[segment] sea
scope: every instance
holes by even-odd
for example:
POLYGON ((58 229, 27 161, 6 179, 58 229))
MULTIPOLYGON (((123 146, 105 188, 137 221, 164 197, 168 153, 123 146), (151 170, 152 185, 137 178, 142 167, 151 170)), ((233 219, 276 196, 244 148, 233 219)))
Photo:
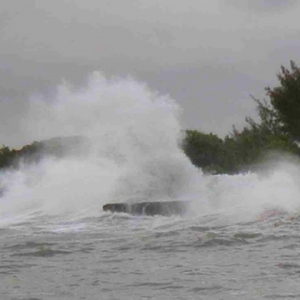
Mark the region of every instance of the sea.
POLYGON ((1 170, 0 176, 0 300, 30 300, 163 299, 207 299, 211 300, 260 299, 300 299, 300 166, 297 161, 279 152, 252 172, 230 175, 209 175, 192 165, 182 150, 183 130, 180 119, 181 107, 170 97, 153 91, 133 78, 109 78, 95 71, 80 88, 64 82, 48 95, 35 95, 29 99, 29 110, 22 120, 22 134, 30 141, 46 140, 56 137, 85 136, 84 142, 71 149, 64 157, 46 156, 38 162, 30 164, 21 161, 17 169, 1 170), (188 201, 188 210, 184 215, 162 216, 135 216, 123 213, 104 212, 102 206, 107 203, 119 202, 132 203, 148 201, 169 201, 173 200, 188 201))

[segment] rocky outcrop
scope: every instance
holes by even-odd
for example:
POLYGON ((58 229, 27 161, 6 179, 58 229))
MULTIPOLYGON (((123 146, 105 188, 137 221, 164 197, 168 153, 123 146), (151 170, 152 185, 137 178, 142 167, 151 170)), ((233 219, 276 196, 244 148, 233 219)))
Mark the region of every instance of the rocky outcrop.
POLYGON ((151 215, 149 216, 158 215, 162 215, 166 216, 173 215, 181 215, 187 212, 188 204, 189 202, 185 201, 169 201, 165 202, 151 202, 129 203, 116 203, 106 204, 102 207, 104 211, 108 211, 121 213, 126 213, 136 215, 151 215))

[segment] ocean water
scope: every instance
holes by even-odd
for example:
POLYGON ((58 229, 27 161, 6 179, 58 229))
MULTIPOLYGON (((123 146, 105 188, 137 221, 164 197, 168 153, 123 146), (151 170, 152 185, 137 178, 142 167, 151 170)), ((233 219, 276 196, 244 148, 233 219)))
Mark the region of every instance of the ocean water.
POLYGON ((58 87, 54 96, 36 96, 30 100, 30 109, 22 121, 23 134, 30 140, 42 140, 60 136, 85 136, 85 142, 65 157, 58 159, 46 157, 36 165, 20 165, 18 170, 0 172, 0 180, 3 193, 0 199, 0 299, 36 300, 87 299, 300 299, 300 200, 300 165, 281 154, 275 162, 269 161, 256 173, 207 176, 191 164, 180 148, 182 129, 180 125, 180 107, 169 96, 162 96, 148 89, 146 85, 129 78, 107 78, 95 72, 83 87, 77 88, 65 83, 58 87), (165 201, 185 200, 190 202, 188 212, 182 216, 133 216, 126 214, 115 214, 101 211, 103 204, 113 202, 165 201))

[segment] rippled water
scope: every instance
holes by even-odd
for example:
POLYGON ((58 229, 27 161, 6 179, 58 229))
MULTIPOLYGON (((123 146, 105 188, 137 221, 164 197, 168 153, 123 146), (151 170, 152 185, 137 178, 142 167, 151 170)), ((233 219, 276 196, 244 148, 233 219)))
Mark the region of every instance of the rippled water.
POLYGON ((232 223, 228 225, 218 225, 221 215, 162 217, 131 216, 123 214, 99 213, 99 217, 84 218, 66 222, 65 218, 33 216, 24 223, 17 223, 0 229, 1 244, 0 289, 1 299, 193 299, 300 299, 300 235, 299 230, 300 218, 297 213, 278 212, 261 214, 252 222, 232 223))

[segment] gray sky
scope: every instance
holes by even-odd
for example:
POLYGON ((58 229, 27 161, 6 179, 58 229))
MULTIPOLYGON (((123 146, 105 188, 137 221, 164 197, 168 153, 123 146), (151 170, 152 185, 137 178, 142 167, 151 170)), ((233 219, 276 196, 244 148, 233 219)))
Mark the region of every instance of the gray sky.
POLYGON ((21 122, 27 107, 29 95, 38 92, 49 93, 63 78, 74 83, 81 83, 90 72, 98 70, 108 75, 125 75, 129 74, 146 83, 152 88, 171 95, 183 109, 182 121, 185 128, 196 129, 217 134, 223 136, 230 132, 233 124, 242 129, 246 116, 255 116, 255 105, 250 98, 250 94, 262 99, 264 95, 264 87, 276 84, 276 77, 281 65, 288 66, 291 59, 300 64, 299 60, 300 38, 300 2, 295 0, 145 0, 0 0, 0 144, 14 146, 21 142, 27 142, 25 137, 21 138, 21 122))

